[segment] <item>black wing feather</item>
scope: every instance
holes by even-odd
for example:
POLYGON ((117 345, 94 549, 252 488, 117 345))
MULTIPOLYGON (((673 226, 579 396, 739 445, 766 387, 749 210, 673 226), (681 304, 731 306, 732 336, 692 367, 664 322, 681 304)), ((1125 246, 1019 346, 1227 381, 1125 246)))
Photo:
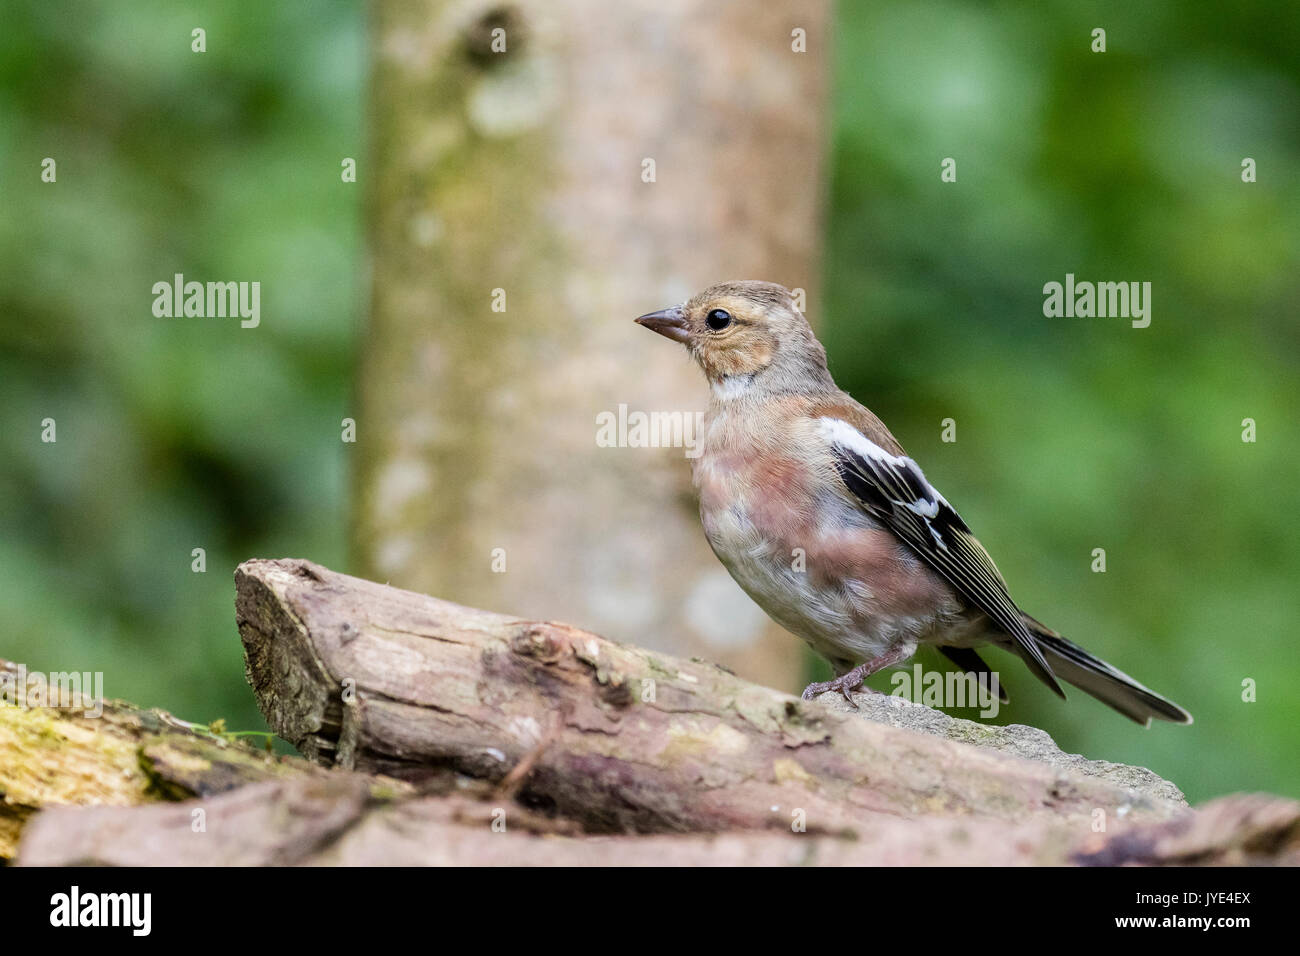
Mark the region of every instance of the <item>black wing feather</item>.
POLYGON ((997 679, 997 685, 998 696, 1001 703, 1009 703, 1010 699, 1007 692, 992 670, 974 649, 954 646, 938 646, 938 651, 963 671, 975 674, 979 678, 985 681, 986 686, 993 686, 993 681, 997 679))

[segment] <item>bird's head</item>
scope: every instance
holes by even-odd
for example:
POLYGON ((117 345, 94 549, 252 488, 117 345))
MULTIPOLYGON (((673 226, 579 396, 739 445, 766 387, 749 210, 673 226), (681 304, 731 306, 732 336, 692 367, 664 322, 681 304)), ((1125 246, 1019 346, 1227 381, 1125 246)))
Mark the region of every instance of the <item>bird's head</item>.
POLYGON ((739 394, 750 391, 800 391, 833 386, 827 371, 825 351, 815 337, 806 319, 795 307, 791 292, 781 285, 759 281, 732 281, 710 287, 683 304, 639 317, 634 321, 687 347, 717 393, 739 394))

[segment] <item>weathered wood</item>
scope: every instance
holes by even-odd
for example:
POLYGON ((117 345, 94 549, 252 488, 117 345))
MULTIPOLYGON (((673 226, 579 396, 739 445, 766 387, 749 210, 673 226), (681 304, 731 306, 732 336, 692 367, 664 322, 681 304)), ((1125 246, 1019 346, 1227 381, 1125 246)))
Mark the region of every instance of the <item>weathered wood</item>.
POLYGON ((1044 865, 1070 863, 1085 865, 1227 865, 1300 863, 1300 802, 1254 795, 1223 798, 1173 821, 1120 825, 1112 834, 1092 834, 1072 853, 1066 853, 1050 818, 1018 822, 988 818, 935 816, 907 819, 885 813, 857 822, 854 838, 766 831, 635 836, 585 836, 507 801, 477 800, 462 796, 409 798, 362 775, 336 772, 323 777, 292 777, 250 785, 202 800, 134 807, 59 808, 39 813, 25 831, 20 862, 24 865, 241 865, 918 865, 1044 865))
POLYGON ((1081 842, 1067 859, 1071 863, 1090 866, 1143 865, 1147 866, 1194 865, 1239 866, 1265 864, 1289 866, 1300 865, 1300 801, 1259 793, 1238 793, 1212 800, 1192 813, 1183 814, 1167 822, 1142 825, 1107 834, 1095 834, 1081 842))
POLYGON ((986 864, 1168 865, 1300 862, 1300 802, 1259 795, 1235 795, 1189 812, 1175 787, 1145 770, 1063 755, 1040 730, 980 726, 888 697, 860 694, 856 711, 832 694, 810 704, 745 682, 717 667, 617 645, 567 626, 508 618, 350 578, 302 561, 254 561, 238 570, 238 616, 251 680, 267 714, 317 762, 267 756, 167 715, 112 701, 94 718, 68 708, 0 708, 0 813, 10 842, 25 821, 17 862, 29 865, 623 864, 627 865, 986 864), (378 768, 402 775, 422 786, 371 773, 378 768))
MULTIPOLYGON (((217 794, 252 783, 295 774, 321 775, 321 771, 301 759, 270 756, 245 744, 204 731, 161 710, 143 709, 122 701, 87 701, 64 701, 62 707, 0 705, 0 860, 12 859, 25 823, 38 811, 49 806, 127 806, 217 794)), ((0 670, 16 676, 17 666, 0 660, 0 670)))
POLYGON ((363 775, 340 773, 323 780, 291 779, 254 785, 201 802, 143 808, 47 811, 32 822, 23 841, 23 865, 334 865, 752 865, 971 863, 1006 865, 1063 862, 1060 846, 1040 838, 1052 827, 1047 819, 1021 825, 992 819, 929 818, 906 822, 886 813, 859 822, 856 839, 765 831, 637 836, 584 836, 572 830, 556 834, 553 823, 506 801, 476 801, 461 797, 393 799, 378 793, 363 775), (194 810, 203 807, 203 827, 196 831, 194 810))
POLYGON ((1185 809, 1177 790, 1146 773, 1158 786, 1141 786, 1104 764, 1054 765, 876 722, 832 707, 833 694, 813 703, 749 683, 716 666, 624 646, 562 624, 527 621, 473 609, 342 575, 306 561, 248 561, 237 570, 237 615, 253 688, 273 728, 320 762, 419 781, 434 771, 499 782, 525 760, 532 769, 517 786, 525 804, 548 808, 594 832, 791 829, 792 819, 804 818, 809 832, 837 835, 871 823, 880 815, 977 817, 1021 821, 1050 818, 1063 843, 1089 832, 1098 810, 1115 819, 1165 819, 1185 809))

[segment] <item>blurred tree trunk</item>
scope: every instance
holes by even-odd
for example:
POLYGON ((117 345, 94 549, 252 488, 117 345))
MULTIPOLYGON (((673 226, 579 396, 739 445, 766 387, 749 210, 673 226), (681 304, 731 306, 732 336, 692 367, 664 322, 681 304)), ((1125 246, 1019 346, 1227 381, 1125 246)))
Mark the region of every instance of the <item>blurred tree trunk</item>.
POLYGON ((683 448, 598 447, 597 416, 603 412, 695 412, 707 406, 705 383, 682 349, 632 324, 635 315, 677 303, 717 280, 758 277, 807 290, 810 311, 816 311, 825 129, 828 3, 524 1, 373 0, 370 159, 368 170, 372 298, 359 384, 354 541, 357 573, 460 602, 546 619, 565 619, 605 634, 727 664, 750 679, 786 688, 799 686, 801 644, 775 628, 729 579, 703 540, 683 448))

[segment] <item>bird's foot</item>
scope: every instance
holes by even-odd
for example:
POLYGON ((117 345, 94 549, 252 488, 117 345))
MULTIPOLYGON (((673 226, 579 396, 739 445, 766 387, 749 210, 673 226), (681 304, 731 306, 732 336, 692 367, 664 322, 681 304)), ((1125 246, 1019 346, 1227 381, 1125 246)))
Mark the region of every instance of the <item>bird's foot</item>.
MULTIPOLYGON (((803 700, 810 700, 827 691, 839 691, 851 706, 857 707, 851 692, 861 687, 866 678, 887 667, 892 666, 910 656, 915 650, 914 646, 904 646, 895 648, 872 660, 867 661, 830 681, 812 683, 805 688, 801 696, 803 700)), ((870 688, 863 688, 868 692, 878 693, 870 688)))
POLYGON ((852 669, 844 674, 829 681, 811 683, 804 690, 801 696, 803 700, 811 700, 823 693, 829 691, 837 691, 841 693, 851 706, 858 707, 852 696, 852 692, 860 687, 866 678, 874 671, 870 668, 873 662, 867 662, 852 669))

